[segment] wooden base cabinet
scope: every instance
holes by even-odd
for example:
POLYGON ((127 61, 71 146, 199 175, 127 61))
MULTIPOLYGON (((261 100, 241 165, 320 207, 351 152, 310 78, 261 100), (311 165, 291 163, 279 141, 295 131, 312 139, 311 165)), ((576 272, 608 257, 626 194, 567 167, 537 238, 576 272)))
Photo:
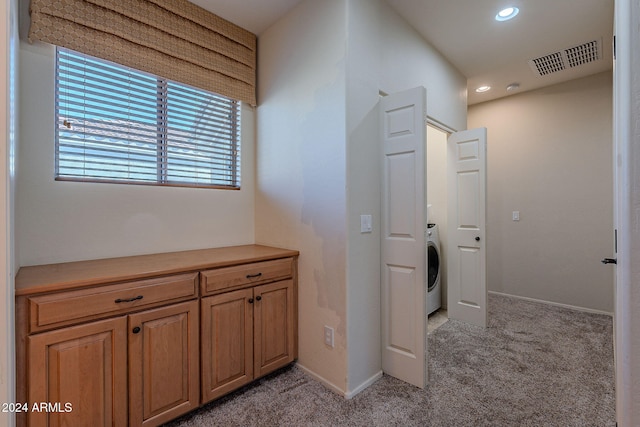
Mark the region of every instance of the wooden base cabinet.
POLYGON ((201 299, 202 385, 202 402, 208 402, 248 383, 254 379, 253 370, 253 289, 244 289, 201 299))
POLYGON ((62 410, 29 411, 29 426, 158 426, 199 406, 199 349, 198 300, 161 308, 30 336, 28 340, 29 368, 29 402, 51 402, 59 405, 62 410))
POLYGON ((28 363, 29 367, 28 392, 29 407, 27 412, 30 426, 94 426, 98 427, 127 426, 127 355, 126 316, 115 318, 38 334, 28 338, 28 363), (58 405, 54 408, 37 406, 38 410, 33 410, 33 405, 48 404, 58 405))
POLYGON ((293 280, 286 280, 254 288, 255 305, 254 310, 254 374, 256 378, 260 377, 269 373, 292 362, 295 357, 296 317, 293 280))
POLYGON ((158 426, 294 361, 297 356, 297 251, 254 245, 240 246, 20 268, 16 280, 16 402, 26 402, 29 410, 16 415, 17 427, 89 426, 96 427, 158 426))
POLYGON ((129 418, 131 426, 157 426, 199 407, 199 337, 198 300, 129 315, 129 418))
POLYGON ((295 357, 295 309, 293 280, 285 280, 269 284, 220 294, 202 299, 202 399, 203 403, 213 400, 254 380, 292 362, 295 357))

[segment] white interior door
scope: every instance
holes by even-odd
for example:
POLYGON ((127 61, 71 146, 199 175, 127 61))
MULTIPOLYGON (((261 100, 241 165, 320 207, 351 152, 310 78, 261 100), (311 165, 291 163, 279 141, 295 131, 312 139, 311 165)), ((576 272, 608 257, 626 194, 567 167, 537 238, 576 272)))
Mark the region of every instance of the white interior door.
POLYGON ((382 288, 381 301, 382 329, 382 366, 385 373, 419 387, 424 388, 427 379, 426 358, 426 285, 425 281, 426 263, 425 233, 426 229, 425 181, 426 109, 426 90, 422 87, 383 97, 380 104, 380 116, 383 159, 381 261, 382 288))
POLYGON ((447 256, 448 292, 448 317, 485 327, 487 322, 486 250, 486 127, 453 133, 449 138, 447 150, 448 242, 447 256))

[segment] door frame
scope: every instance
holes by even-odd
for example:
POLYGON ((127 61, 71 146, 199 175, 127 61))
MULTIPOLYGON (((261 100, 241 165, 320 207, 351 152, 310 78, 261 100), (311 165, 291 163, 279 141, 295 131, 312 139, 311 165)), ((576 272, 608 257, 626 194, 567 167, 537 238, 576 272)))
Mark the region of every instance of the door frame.
MULTIPOLYGON (((448 277, 446 272, 447 268, 446 263, 446 246, 447 230, 443 228, 440 223, 439 227, 440 245, 440 264, 442 270, 445 270, 444 274, 441 270, 440 280, 441 307, 447 309, 448 309, 448 287, 446 279, 448 277), (443 240, 445 243, 444 248, 442 244, 443 240)), ((427 115, 426 128, 430 127, 439 132, 443 133, 446 137, 444 142, 445 146, 444 149, 446 155, 448 138, 454 133, 459 132, 457 130, 432 117, 432 116, 427 115)), ((429 149, 429 131, 427 128, 427 142, 426 140, 425 154, 429 149)), ((425 199, 428 204, 429 202, 428 187, 425 187, 425 199)), ((427 218, 427 222, 433 222, 433 219, 427 218)), ((443 180, 445 180, 444 184, 446 187, 446 173, 443 180)), ((428 154, 426 159, 425 168, 428 162, 428 154)), ((428 272, 428 256, 426 267, 428 272)), ((425 175, 428 174, 427 169, 425 169, 425 175)), ((427 301, 428 299, 428 292, 427 294, 427 301)))
MULTIPOLYGON (((15 173, 13 159, 17 146, 17 105, 18 35, 18 0, 8 0, 0 9, 0 56, 4 61, 0 69, 0 124, 0 176, 0 234, 2 243, 0 249, 0 308, 2 328, 0 335, 0 341, 3 345, 0 351, 0 384, 0 402, 15 402, 16 388, 15 337, 15 305, 14 286, 15 264, 14 223, 15 173)), ((15 425, 16 418, 14 413, 0 413, 0 424, 15 425)))
POLYGON ((435 118, 427 114, 426 119, 426 125, 429 125, 444 132, 449 134, 449 136, 453 133, 460 131, 456 129, 449 126, 435 118))
POLYGON ((640 32, 638 28, 640 24, 640 0, 615 0, 614 13, 614 24, 615 46, 613 126, 614 130, 614 205, 615 227, 618 231, 614 319, 615 337, 616 415, 618 426, 629 427, 640 424, 640 382, 631 380, 640 377, 640 337, 633 325, 640 324, 640 290, 637 285, 640 284, 640 267, 637 262, 640 257, 640 187, 632 184, 640 178, 640 172, 636 165, 640 165, 640 150, 634 142, 640 140, 640 127, 636 118, 640 112, 638 101, 640 97, 640 82, 632 76, 640 71, 640 40, 640 32))

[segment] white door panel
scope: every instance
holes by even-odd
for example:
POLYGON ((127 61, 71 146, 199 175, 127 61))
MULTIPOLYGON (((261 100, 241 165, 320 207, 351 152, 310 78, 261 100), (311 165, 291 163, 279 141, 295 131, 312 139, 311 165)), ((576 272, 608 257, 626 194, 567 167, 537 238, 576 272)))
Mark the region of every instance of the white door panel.
POLYGON ((481 296, 481 290, 477 280, 481 272, 480 266, 481 262, 480 252, 479 248, 467 247, 459 247, 459 265, 460 295, 458 303, 477 308, 481 306, 482 299, 481 296))
POLYGON ((427 372, 426 365, 426 250, 424 232, 426 228, 425 182, 426 106, 426 90, 422 87, 384 97, 380 103, 380 116, 383 160, 382 205, 382 253, 381 272, 382 286, 381 303, 382 325, 382 365, 385 373, 422 388, 426 385, 427 372))
POLYGON ((387 217, 388 223, 386 229, 388 232, 387 238, 400 239, 410 239, 415 240, 416 231, 415 216, 416 212, 414 191, 413 186, 413 178, 416 174, 415 156, 415 152, 408 153, 390 154, 385 156, 387 175, 388 198, 389 202, 387 206, 387 217), (396 209, 401 205, 404 209, 396 209))
POLYGON ((459 172, 457 176, 458 194, 458 228, 463 230, 476 231, 480 230, 479 206, 478 189, 480 185, 479 171, 471 171, 469 172, 459 172))
POLYGON ((486 128, 481 128, 453 133, 448 140, 448 240, 447 262, 448 274, 448 314, 451 318, 486 327, 487 317, 486 249, 486 128))
POLYGON ((389 314, 391 318, 389 322, 389 328, 388 347, 392 350, 413 358, 415 357, 415 325, 411 320, 415 315, 415 307, 413 303, 414 297, 415 269, 397 266, 388 266, 388 275, 390 307, 389 314))

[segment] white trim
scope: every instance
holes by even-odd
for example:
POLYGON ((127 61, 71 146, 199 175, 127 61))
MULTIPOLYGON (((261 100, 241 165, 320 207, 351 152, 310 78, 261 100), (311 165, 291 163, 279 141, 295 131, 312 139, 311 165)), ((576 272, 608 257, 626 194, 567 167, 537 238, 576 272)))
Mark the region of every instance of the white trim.
POLYGON ((570 309, 576 311, 587 312, 587 313, 607 315, 608 316, 613 317, 613 313, 594 309, 577 306, 566 304, 543 300, 527 297, 499 292, 493 291, 489 291, 489 294, 504 296, 523 300, 527 301, 540 303, 560 307, 570 309))
POLYGON ((444 132, 450 134, 457 132, 458 131, 450 127, 436 119, 428 115, 427 114, 427 119, 426 117, 427 124, 444 132))
POLYGON ((345 399, 350 399, 356 396, 356 395, 364 390, 381 378, 383 374, 381 370, 375 374, 361 384, 357 387, 350 391, 345 394, 345 399))
POLYGON ((307 374, 317 381, 321 383, 330 390, 335 393, 341 396, 346 398, 347 394, 345 391, 328 380, 306 367, 300 364, 300 362, 296 362, 296 366, 298 367, 307 374))
POLYGON ((640 120, 638 116, 640 109, 640 82, 636 76, 640 69, 639 40, 639 24, 640 0, 615 0, 614 27, 616 45, 614 72, 614 139, 615 169, 616 177, 614 193, 616 224, 618 232, 615 302, 615 327, 616 405, 617 424, 621 427, 639 426, 640 420, 640 340, 637 327, 640 319, 640 270, 638 262, 640 255, 640 189, 637 185, 640 172, 637 166, 640 162, 640 150, 637 143, 640 139, 640 120))
MULTIPOLYGON (((15 148, 17 87, 15 81, 17 77, 17 55, 18 43, 17 16, 18 4, 17 0, 4 1, 0 9, 0 57, 3 61, 0 67, 0 130, 0 190, 0 243, 0 290, 0 323, 1 329, 0 334, 0 403, 15 402, 15 367, 14 310, 13 211, 13 169, 12 158, 15 148)), ((0 425, 11 427, 15 425, 15 413, 0 412, 0 425)))
POLYGON ((330 390, 348 400, 351 399, 374 383, 383 376, 383 372, 379 371, 354 389, 348 392, 346 392, 325 378, 319 375, 313 371, 297 362, 296 361, 296 366, 314 379, 322 384, 330 390))

